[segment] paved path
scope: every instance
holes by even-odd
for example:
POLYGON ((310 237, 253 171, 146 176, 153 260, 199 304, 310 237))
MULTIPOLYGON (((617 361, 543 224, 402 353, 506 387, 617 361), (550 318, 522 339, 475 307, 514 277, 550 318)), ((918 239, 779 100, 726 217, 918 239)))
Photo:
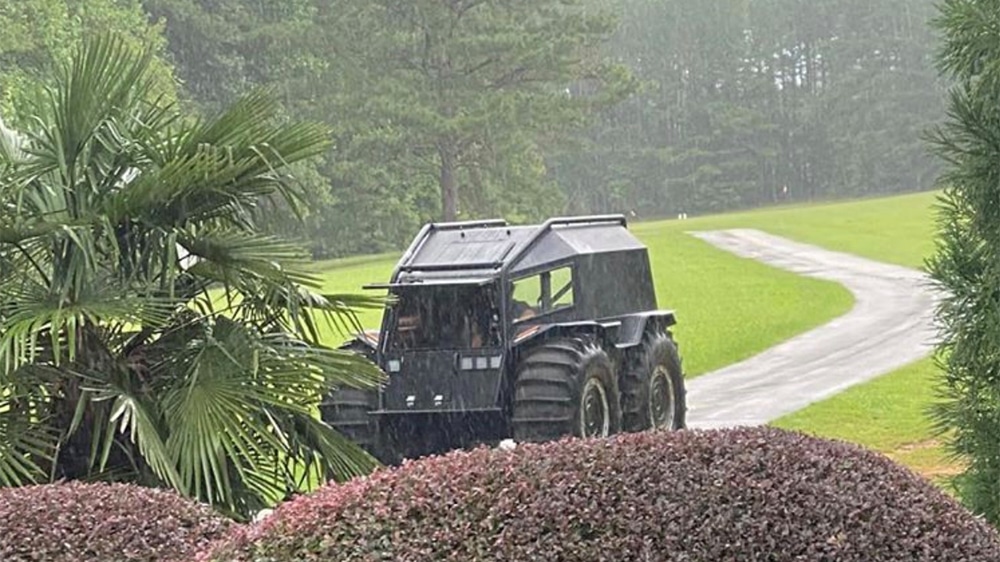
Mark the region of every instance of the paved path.
POLYGON ((826 324, 767 350, 747 360, 701 376, 688 383, 688 428, 704 428, 762 424, 835 394, 853 385, 891 371, 928 355, 935 335, 932 327, 935 298, 926 276, 918 271, 818 248, 754 230, 741 229, 692 233, 722 249, 803 275, 839 282, 854 294, 856 304, 850 312, 826 324))

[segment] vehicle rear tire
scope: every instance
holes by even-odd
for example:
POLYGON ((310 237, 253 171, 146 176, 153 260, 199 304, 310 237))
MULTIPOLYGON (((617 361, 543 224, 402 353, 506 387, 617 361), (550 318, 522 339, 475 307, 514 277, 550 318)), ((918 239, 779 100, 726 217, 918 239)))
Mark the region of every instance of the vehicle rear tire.
MULTIPOLYGON (((332 392, 320 405, 321 419, 340 433, 372 454, 376 454, 376 448, 380 445, 378 427, 369 412, 378 409, 378 392, 373 389, 358 389, 346 387, 332 392)), ((374 354, 369 347, 360 342, 354 341, 341 348, 357 353, 374 362, 374 354)))
POLYGON ((594 343, 574 338, 559 338, 542 342, 523 354, 516 372, 512 421, 513 437, 517 442, 554 440, 570 435, 581 437, 605 437, 621 430, 621 414, 617 381, 613 365, 607 353, 594 343))
POLYGON ((647 334, 644 338, 639 351, 622 381, 622 396, 623 426, 625 431, 632 432, 648 430, 677 430, 685 427, 686 407, 686 395, 680 357, 675 343, 670 333, 658 330, 647 334))

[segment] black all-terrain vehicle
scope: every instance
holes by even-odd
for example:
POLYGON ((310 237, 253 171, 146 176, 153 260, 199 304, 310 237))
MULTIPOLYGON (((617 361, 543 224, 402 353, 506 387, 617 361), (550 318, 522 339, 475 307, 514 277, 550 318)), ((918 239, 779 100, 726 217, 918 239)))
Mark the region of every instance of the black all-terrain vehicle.
POLYGON ((383 317, 381 330, 360 335, 348 347, 366 355, 388 374, 388 382, 379 391, 337 390, 323 403, 322 415, 327 422, 386 462, 512 437, 516 441, 545 441, 568 435, 590 437, 645 430, 683 428, 685 417, 685 394, 680 359, 669 329, 676 322, 672 312, 658 310, 647 250, 629 231, 623 216, 592 216, 552 219, 539 226, 510 226, 499 220, 426 225, 402 257, 389 283, 366 287, 385 289, 395 298, 383 317))

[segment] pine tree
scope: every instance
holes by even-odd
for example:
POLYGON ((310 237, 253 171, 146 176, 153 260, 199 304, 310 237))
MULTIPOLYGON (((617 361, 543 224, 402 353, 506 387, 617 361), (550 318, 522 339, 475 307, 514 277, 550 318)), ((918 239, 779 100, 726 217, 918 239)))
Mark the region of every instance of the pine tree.
POLYGON ((1000 32, 1000 10, 992 0, 945 0, 934 24, 944 37, 938 60, 942 73, 954 81, 947 121, 934 133, 932 141, 948 165, 941 179, 945 189, 940 201, 938 247, 928 266, 933 278, 943 291, 943 300, 937 313, 942 335, 937 354, 945 370, 941 386, 942 398, 935 411, 940 430, 947 436, 952 450, 968 460, 967 470, 955 480, 963 502, 995 524, 1000 523, 1000 32))
MULTIPOLYGON (((429 178, 439 189, 441 217, 451 221, 461 214, 503 214, 514 219, 550 205, 544 185, 545 167, 539 155, 542 149, 583 123, 592 110, 618 101, 632 90, 633 84, 625 67, 602 60, 597 47, 614 31, 617 21, 605 10, 595 9, 582 0, 415 0, 407 2, 365 0, 348 19, 352 28, 343 30, 346 57, 356 67, 354 114, 367 114, 366 129, 381 129, 388 141, 401 141, 405 148, 393 159, 406 165, 407 181, 425 184, 429 178)), ((362 152, 358 157, 374 161, 362 152)))

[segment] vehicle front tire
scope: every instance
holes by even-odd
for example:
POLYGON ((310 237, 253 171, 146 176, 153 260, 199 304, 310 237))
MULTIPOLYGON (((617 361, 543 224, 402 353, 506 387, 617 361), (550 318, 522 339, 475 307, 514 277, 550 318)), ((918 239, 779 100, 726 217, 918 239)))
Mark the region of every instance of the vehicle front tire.
POLYGON ((523 353, 516 372, 512 418, 513 438, 519 442, 534 441, 548 441, 571 435, 578 437, 606 437, 621 430, 620 400, 614 366, 607 353, 594 342, 573 338, 555 338, 540 343, 523 353))
POLYGON ((686 395, 680 357, 676 345, 670 333, 658 330, 647 334, 635 359, 622 381, 622 396, 623 426, 625 431, 632 432, 648 430, 676 430, 685 428, 686 408, 686 395))

